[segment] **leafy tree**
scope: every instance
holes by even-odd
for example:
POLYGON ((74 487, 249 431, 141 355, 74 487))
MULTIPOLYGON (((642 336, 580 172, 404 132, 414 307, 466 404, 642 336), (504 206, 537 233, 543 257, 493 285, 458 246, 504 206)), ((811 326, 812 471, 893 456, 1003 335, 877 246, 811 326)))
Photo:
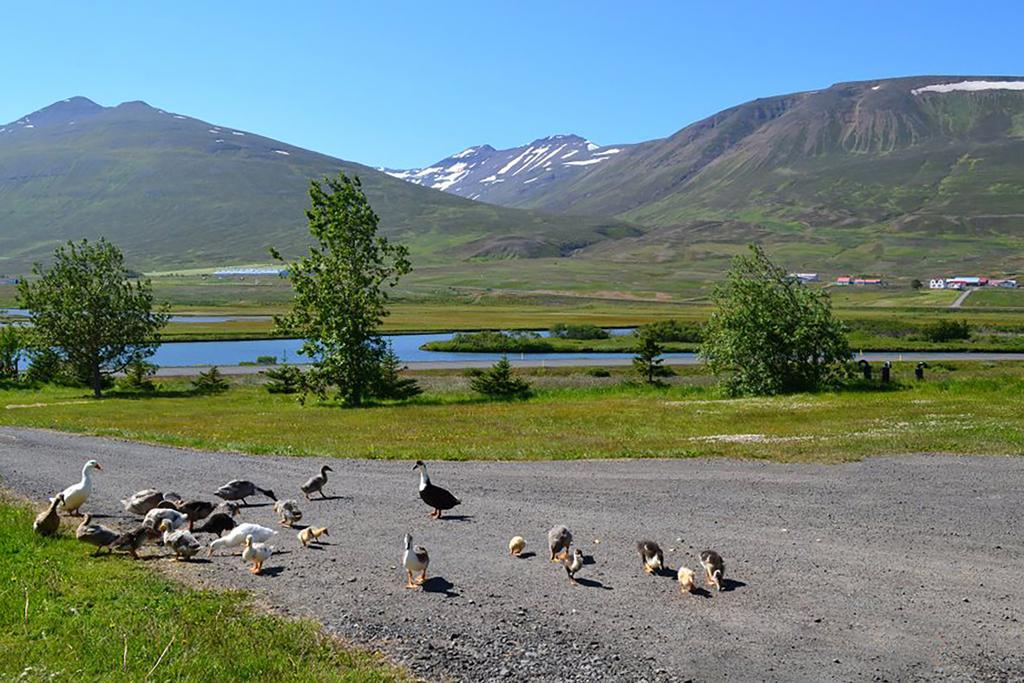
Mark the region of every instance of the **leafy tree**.
POLYGON ((672 319, 644 324, 637 331, 649 334, 659 342, 700 342, 702 338, 701 328, 698 324, 672 319))
POLYGON ((297 393, 302 390, 304 383, 304 377, 301 369, 292 365, 283 365, 279 367, 266 370, 261 373, 269 379, 265 385, 268 392, 274 394, 292 394, 297 393))
POLYGON ((637 334, 637 342, 633 363, 633 367, 644 383, 652 385, 662 384, 659 378, 674 374, 671 369, 664 366, 662 355, 664 351, 655 334, 648 329, 641 328, 637 334))
POLYGON ((37 263, 33 268, 34 280, 23 280, 18 284, 21 304, 30 311, 35 346, 52 349, 69 367, 74 376, 86 382, 98 399, 111 375, 153 354, 157 348, 160 331, 168 320, 165 311, 153 311, 153 295, 150 280, 133 280, 124 265, 122 252, 105 238, 94 243, 84 240, 77 243, 70 242, 56 249, 52 265, 48 269, 37 263))
MULTIPOLYGON (((411 270, 407 249, 377 234, 379 218, 373 211, 358 181, 339 174, 338 178, 312 182, 310 188, 311 208, 306 212, 311 233, 316 242, 307 255, 288 265, 288 272, 295 294, 292 313, 276 319, 278 329, 287 334, 298 335, 306 339, 299 351, 314 361, 308 375, 308 387, 324 398, 333 387, 337 397, 350 406, 359 406, 372 391, 386 348, 378 329, 387 313, 388 288, 394 286, 400 277, 411 270)), ((280 254, 273 250, 274 256, 282 261, 280 254)))
POLYGON ((125 375, 117 384, 118 388, 127 391, 150 392, 155 391, 156 386, 152 379, 158 369, 156 365, 151 363, 139 360, 129 364, 125 371, 125 375))
POLYGON ((971 328, 969 323, 965 320, 939 320, 924 326, 922 330, 923 335, 926 340, 939 343, 960 340, 968 340, 971 336, 971 328))
POLYGON ((220 372, 218 366, 213 366, 206 371, 200 372, 198 376, 191 382, 193 392, 197 394, 202 394, 206 395, 223 393, 229 389, 229 383, 220 372))
POLYGON ((736 256, 725 283, 717 287, 714 294, 716 309, 704 329, 704 341, 699 352, 714 373, 729 373, 723 384, 731 394, 771 395, 786 392, 818 389, 846 375, 851 357, 844 325, 833 316, 830 297, 824 290, 812 288, 789 278, 786 271, 773 264, 759 246, 751 245, 749 254, 736 256))
POLYGON ((923 282, 919 279, 914 278, 910 284, 911 288, 915 290, 921 290, 924 286, 923 282))
POLYGON ((27 336, 24 331, 13 325, 0 326, 0 380, 16 380, 19 376, 19 363, 25 355, 27 344, 27 336))
POLYGON ((393 400, 406 400, 422 393, 422 389, 414 378, 402 377, 400 373, 405 367, 391 348, 387 348, 379 369, 379 374, 372 391, 373 395, 378 398, 393 400))
POLYGON ((483 371, 471 378, 470 384, 472 389, 490 398, 502 399, 527 398, 532 392, 530 384, 526 381, 513 375, 512 368, 506 355, 499 360, 489 369, 483 371))
POLYGON ((610 333, 606 330, 596 325, 590 324, 577 324, 557 323, 551 327, 550 332, 552 337, 564 339, 590 340, 605 339, 610 338, 610 333))

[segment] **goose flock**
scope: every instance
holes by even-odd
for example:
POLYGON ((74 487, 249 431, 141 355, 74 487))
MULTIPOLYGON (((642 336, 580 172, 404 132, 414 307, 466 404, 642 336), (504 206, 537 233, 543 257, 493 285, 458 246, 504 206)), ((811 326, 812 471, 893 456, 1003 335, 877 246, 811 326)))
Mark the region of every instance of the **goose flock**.
MULTIPOLYGON (((121 550, 136 558, 140 549, 149 544, 161 546, 172 553, 176 560, 186 561, 199 554, 204 547, 195 534, 208 534, 215 537, 204 545, 211 556, 218 550, 241 548, 241 557, 258 576, 275 551, 270 543, 278 534, 277 530, 254 523, 235 521, 242 507, 250 505, 246 499, 259 495, 269 498, 280 525, 292 529, 304 516, 295 499, 278 499, 273 489, 259 487, 253 481, 238 479, 226 483, 213 493, 224 502, 218 504, 200 499, 185 499, 176 493, 149 489, 137 491, 121 501, 124 510, 142 519, 129 530, 116 530, 93 521, 94 514, 85 514, 75 533, 77 539, 95 548, 93 555, 121 550)), ((60 524, 59 509, 70 516, 82 516, 81 507, 91 498, 94 472, 103 470, 97 460, 89 460, 82 468, 81 479, 54 496, 34 520, 33 527, 39 535, 50 536, 58 533, 60 524)), ((572 585, 577 583, 576 576, 587 562, 584 553, 574 542, 572 531, 564 525, 556 525, 546 532, 550 561, 562 565, 572 585)), ((431 482, 425 462, 417 461, 413 467, 420 475, 418 492, 421 499, 431 510, 430 518, 438 519, 462 502, 450 492, 431 482)), ((406 573, 406 588, 421 588, 427 581, 430 556, 426 548, 414 544, 410 533, 403 537, 402 566, 406 573)), ((706 550, 699 554, 705 586, 722 591, 725 569, 724 559, 715 550, 706 550)), ((657 541, 645 539, 635 544, 643 570, 647 575, 666 572, 664 553, 657 541)), ((329 499, 324 491, 331 468, 323 465, 319 473, 297 487, 309 502, 319 492, 321 499, 329 499)), ((298 527, 297 539, 303 547, 322 543, 321 537, 330 535, 327 526, 298 527)), ((682 593, 691 593, 696 590, 695 571, 682 565, 674 572, 682 593)), ((521 557, 527 541, 518 535, 508 541, 509 556, 521 557)))

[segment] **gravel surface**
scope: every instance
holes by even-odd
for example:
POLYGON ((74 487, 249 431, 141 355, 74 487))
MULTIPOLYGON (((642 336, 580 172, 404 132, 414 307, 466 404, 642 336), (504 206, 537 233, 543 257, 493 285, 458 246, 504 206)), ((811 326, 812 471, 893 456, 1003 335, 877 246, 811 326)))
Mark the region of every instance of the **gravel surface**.
MULTIPOLYGON (((1024 588, 1021 584, 1023 460, 1018 458, 922 456, 872 459, 849 465, 789 465, 728 460, 432 463, 431 478, 464 500, 449 520, 433 521, 417 495, 418 479, 409 462, 335 460, 328 488, 332 500, 305 503, 297 487, 322 464, 316 460, 201 452, 29 430, 0 429, 0 472, 5 486, 40 500, 78 479, 83 461, 94 457, 104 466, 85 510, 110 515, 105 524, 128 525, 117 499, 148 486, 210 500, 216 487, 232 478, 247 478, 301 501, 307 523, 330 526, 330 546, 304 551, 291 531, 280 534, 266 576, 251 576, 236 555, 182 565, 161 561, 198 584, 246 589, 284 613, 314 617, 344 639, 377 648, 421 677, 433 680, 655 681, 1024 680, 1024 588), (683 564, 699 571, 698 551, 714 547, 726 560, 727 591, 681 596, 671 576, 644 576, 633 545, 642 536, 660 541, 672 570, 683 564), (545 533, 556 522, 568 525, 591 560, 579 574, 580 585, 571 587, 563 570, 545 559, 545 533), (400 561, 402 537, 407 530, 431 552, 430 579, 425 590, 405 590, 400 561), (507 541, 517 533, 527 538, 529 557, 508 558, 507 541)), ((245 508, 242 519, 274 525, 270 506, 245 508)))

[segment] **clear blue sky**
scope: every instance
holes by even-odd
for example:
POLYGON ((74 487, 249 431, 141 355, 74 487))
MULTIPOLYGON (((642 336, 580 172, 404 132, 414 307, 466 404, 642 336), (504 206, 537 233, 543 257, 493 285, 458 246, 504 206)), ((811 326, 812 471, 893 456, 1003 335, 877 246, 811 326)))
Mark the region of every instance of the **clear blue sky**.
POLYGON ((1024 75, 1020 33, 1024 18, 1023 2, 647 2, 558 2, 381 2, 226 3, 186 2, 20 2, 0 5, 0 62, 3 70, 0 121, 7 122, 57 100, 79 93, 106 105, 140 98, 158 107, 262 134, 366 164, 404 167, 424 165, 475 143, 508 148, 548 134, 575 132, 604 145, 662 137, 717 110, 757 97, 823 87, 839 81, 922 74, 1024 75))

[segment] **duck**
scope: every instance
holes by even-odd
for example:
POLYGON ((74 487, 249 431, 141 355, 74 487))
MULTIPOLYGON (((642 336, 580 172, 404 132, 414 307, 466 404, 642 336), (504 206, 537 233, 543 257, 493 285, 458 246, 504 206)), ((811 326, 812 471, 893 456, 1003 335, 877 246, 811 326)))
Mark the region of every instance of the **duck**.
POLYGON ((42 536, 50 536, 55 535, 59 528, 60 524, 60 517, 56 510, 58 506, 63 503, 64 497, 62 493, 51 500, 47 508, 38 514, 33 523, 33 530, 38 534, 42 536))
POLYGON ((171 548, 175 554, 175 559, 179 561, 184 560, 188 560, 199 552, 202 546, 189 530, 181 529, 174 530, 170 521, 165 519, 161 521, 159 529, 163 534, 162 538, 164 546, 171 548))
POLYGON ((298 506, 297 501, 289 499, 290 500, 282 500, 274 502, 273 511, 279 515, 279 524, 290 527, 302 519, 302 513, 298 506))
POLYGON ((274 501, 278 500, 272 490, 259 488, 253 482, 246 480, 232 480, 218 489, 215 493, 216 496, 228 501, 232 501, 241 500, 244 505, 248 505, 247 498, 256 495, 258 492, 274 501))
POLYGON ((431 483, 425 464, 422 460, 418 460, 414 466, 413 470, 419 469, 420 475, 419 494, 422 500, 434 509, 430 516, 436 519, 441 519, 444 510, 450 510, 462 502, 448 491, 431 483))
POLYGON ((251 573, 255 575, 261 574, 263 565, 271 556, 274 550, 272 547, 260 542, 254 542, 254 536, 250 534, 245 537, 242 555, 243 560, 252 563, 251 573))
POLYGON ((681 593, 686 594, 692 593, 695 588, 695 584, 694 579, 695 575, 694 571, 682 565, 677 571, 677 581, 680 587, 681 593))
POLYGON ((584 564, 584 556, 581 548, 575 548, 571 554, 567 554, 562 558, 561 562, 566 571, 571 583, 575 586, 577 582, 575 578, 576 573, 581 569, 584 564))
POLYGON ((330 466, 324 465, 321 469, 319 474, 312 477, 303 484, 300 487, 307 500, 310 500, 310 495, 319 492, 322 498, 327 498, 322 489, 327 482, 327 472, 334 472, 330 466))
POLYGON ((95 524, 91 522, 92 518, 92 514, 85 514, 84 518, 76 530, 76 538, 80 541, 87 543, 96 547, 96 551, 92 555, 98 555, 101 549, 106 547, 109 553, 109 546, 120 537, 120 533, 101 524, 95 524))
POLYGON ((725 566, 723 558, 715 550, 706 550, 700 553, 700 561, 705 571, 706 579, 706 583, 709 587, 714 586, 719 593, 722 589, 722 581, 724 577, 725 566))
POLYGON ((229 501, 223 501, 217 505, 213 512, 214 514, 221 513, 225 513, 233 517, 238 516, 241 507, 238 503, 229 501))
POLYGON ((92 490, 92 470, 103 471, 100 465, 95 459, 91 459, 84 464, 80 481, 75 484, 69 486, 62 491, 64 502, 60 505, 70 516, 81 516, 79 509, 90 497, 92 490))
POLYGON ((220 536, 223 532, 232 530, 237 526, 232 515, 222 512, 216 512, 206 519, 202 526, 194 530, 195 533, 211 533, 220 536))
POLYGON ((130 530, 122 534, 110 544, 111 550, 126 550, 134 559, 139 559, 137 551, 148 542, 159 537, 159 535, 157 531, 140 523, 130 530))
POLYGON ((223 547, 236 547, 242 545, 245 541, 246 536, 252 536, 255 541, 260 542, 264 542, 270 539, 277 534, 277 531, 254 523, 244 523, 238 525, 223 536, 212 541, 209 545, 209 555, 213 555, 216 550, 223 547))
POLYGON ((178 511, 186 515, 188 519, 189 531, 193 530, 195 522, 203 520, 213 513, 217 506, 211 502, 200 500, 177 501, 176 506, 178 511))
POLYGON ((163 493, 154 489, 145 489, 132 494, 128 498, 120 500, 125 511, 137 515, 144 515, 164 500, 163 493))
POLYGON ((188 525, 188 517, 183 513, 173 508, 156 507, 145 514, 142 524, 155 530, 159 530, 162 521, 168 521, 171 525, 173 531, 188 525))
POLYGON ((321 543, 320 538, 322 536, 329 536, 329 532, 327 527, 307 527, 298 532, 298 538, 304 547, 308 547, 311 542, 321 543))
POLYGON ((404 550, 402 558, 402 563, 407 573, 407 583, 404 587, 411 589, 422 585, 426 582, 427 576, 427 570, 430 559, 427 550, 421 546, 412 546, 412 535, 407 533, 404 538, 404 550), (414 581, 413 575, 418 572, 421 575, 414 581))
POLYGON ((641 540, 636 545, 637 551, 641 558, 644 572, 648 574, 653 574, 662 570, 664 566, 664 554, 658 543, 650 540, 641 540))
POLYGON ((525 539, 521 536, 514 536, 509 542, 508 547, 510 556, 520 556, 524 549, 525 549, 526 543, 525 539))
POLYGON ((550 552, 550 558, 553 563, 568 556, 570 547, 573 541, 573 536, 571 531, 563 525, 557 525, 548 531, 547 535, 550 552))

